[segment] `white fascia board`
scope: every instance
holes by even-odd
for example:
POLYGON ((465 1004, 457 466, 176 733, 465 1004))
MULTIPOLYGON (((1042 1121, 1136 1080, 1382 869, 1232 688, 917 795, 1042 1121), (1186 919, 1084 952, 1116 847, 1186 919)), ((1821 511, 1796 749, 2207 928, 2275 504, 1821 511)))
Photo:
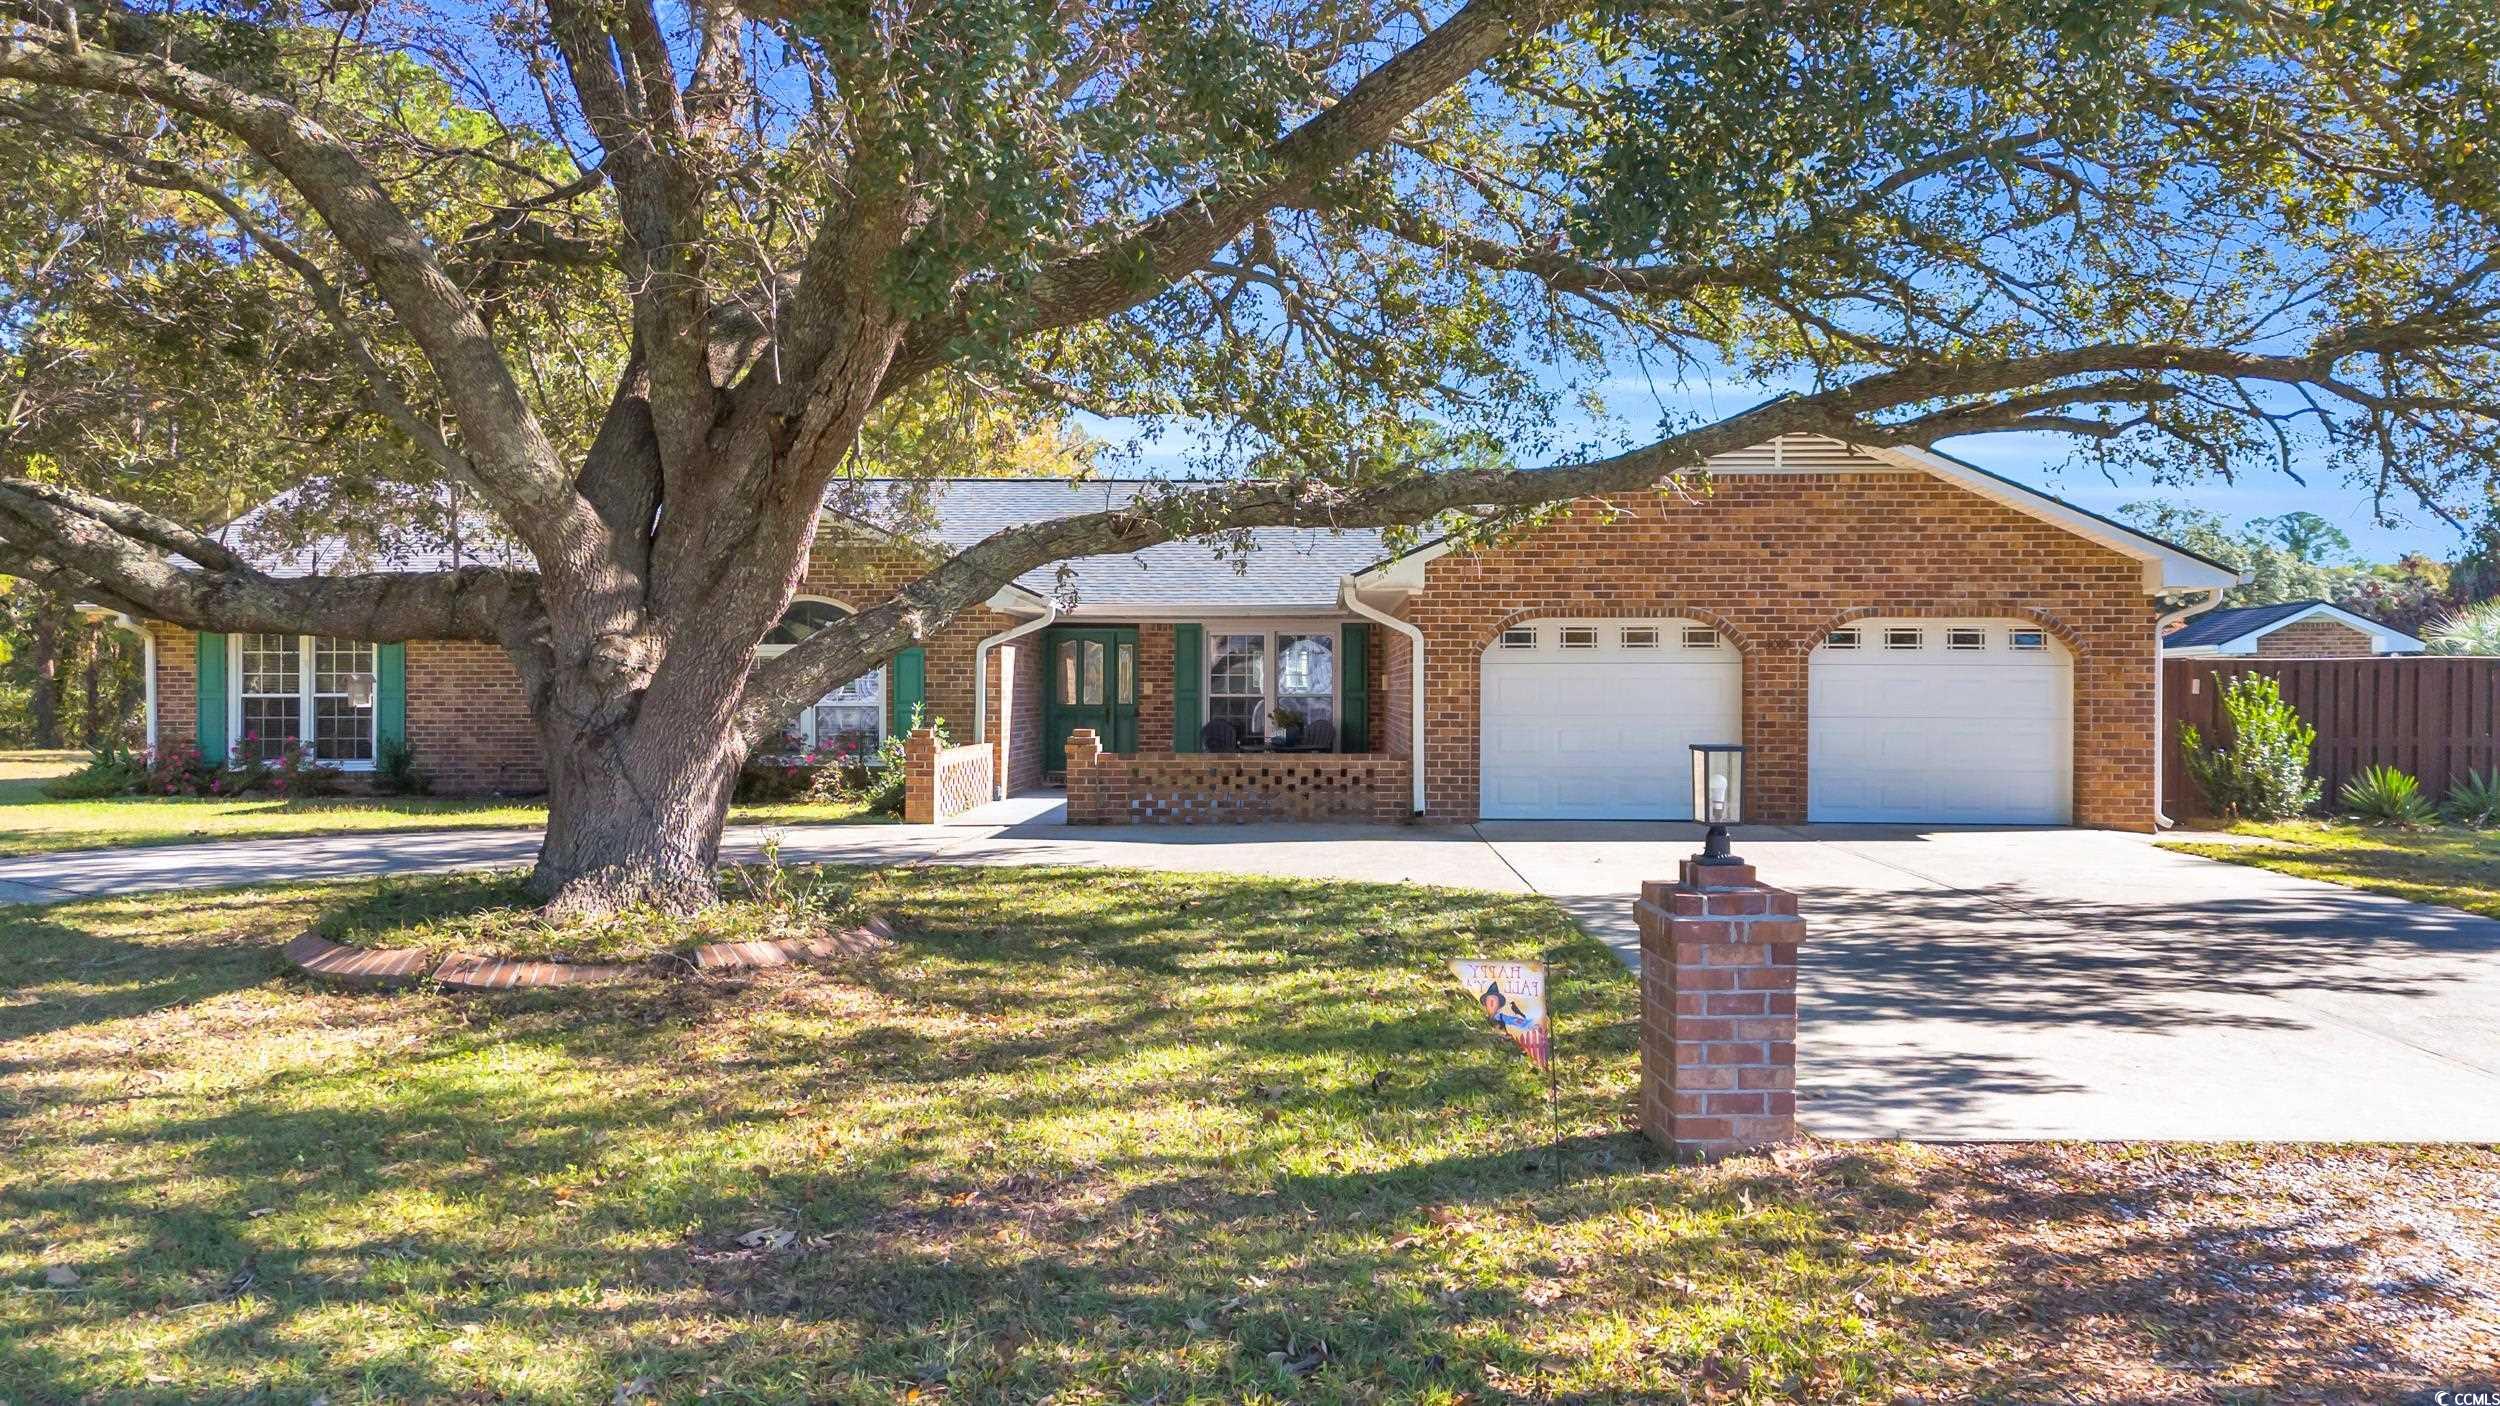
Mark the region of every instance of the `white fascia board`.
POLYGON ((2336 621, 2370 637, 2374 651, 2380 653, 2427 652, 2428 645, 2419 639, 2343 609, 2330 603, 2321 602, 2296 614, 2255 629, 2223 646, 2224 651, 2254 653, 2259 638, 2300 622, 2321 617, 2336 621), (2245 643, 2246 649, 2232 649, 2231 646, 2245 643))
POLYGON ((1240 605, 1215 606, 1184 604, 1123 605, 1116 603, 1080 604, 1061 611, 1061 620, 1093 619, 1108 622, 1147 621, 1193 622, 1198 621, 1251 622, 1284 619, 1342 619, 1347 613, 1340 604, 1240 605))
POLYGON ((2145 590, 2152 592, 2238 586, 2243 574, 2195 556, 2149 536, 2003 478, 1924 449, 1906 446, 1864 449, 1870 456, 1929 474, 2143 563, 2145 590))

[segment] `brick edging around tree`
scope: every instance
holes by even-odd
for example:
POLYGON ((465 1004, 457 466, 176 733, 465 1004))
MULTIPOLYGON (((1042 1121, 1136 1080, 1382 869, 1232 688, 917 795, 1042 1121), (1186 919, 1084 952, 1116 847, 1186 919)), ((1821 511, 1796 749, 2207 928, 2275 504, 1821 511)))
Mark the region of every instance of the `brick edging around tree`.
POLYGON ((636 963, 583 963, 515 960, 456 953, 443 958, 419 949, 368 949, 336 943, 307 931, 284 946, 282 956, 308 978, 339 988, 372 991, 402 990, 430 982, 450 990, 481 991, 552 988, 603 983, 636 975, 715 976, 860 955, 895 941, 893 929, 879 917, 830 937, 716 943, 636 963))

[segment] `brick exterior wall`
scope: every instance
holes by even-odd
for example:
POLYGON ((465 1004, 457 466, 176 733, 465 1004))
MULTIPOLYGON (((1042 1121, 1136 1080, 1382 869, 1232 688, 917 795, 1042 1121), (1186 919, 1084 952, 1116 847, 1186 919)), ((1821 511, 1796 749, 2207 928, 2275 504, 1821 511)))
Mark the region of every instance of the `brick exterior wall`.
POLYGON ((1804 930, 1795 895, 1759 883, 1749 864, 1706 865, 1687 859, 1676 883, 1646 882, 1634 912, 1641 939, 1640 1120, 1649 1138, 1677 1154, 1717 1155, 1786 1141, 1794 1137, 1797 955, 1804 930))
POLYGON ((1067 822, 1073 825, 1152 824, 1235 824, 1262 821, 1320 821, 1397 822, 1408 818, 1411 773, 1404 759, 1374 755, 1313 754, 1135 755, 1105 754, 1091 729, 1078 729, 1068 741, 1067 822))
POLYGON ((191 631, 168 623, 152 622, 148 626, 156 641, 156 672, 158 728, 157 747, 169 751, 184 744, 197 743, 197 636, 191 631))
POLYGON ((523 686, 507 655, 497 646, 471 641, 411 641, 407 647, 407 734, 411 754, 438 792, 450 794, 523 794, 544 790, 546 783, 540 743, 523 686))
POLYGON ((2371 636, 2339 621, 2315 617, 2293 623, 2260 636, 2256 643, 2256 654, 2261 657, 2296 658, 2367 657, 2373 653, 2371 636))
POLYGON ((1148 622, 1138 625, 1137 751, 1141 754, 1171 753, 1174 748, 1174 629, 1171 623, 1148 622))
MULTIPOLYGON (((1402 613, 1425 631, 1427 819, 1464 823, 1477 817, 1479 766, 1478 698, 1482 652, 1504 626, 1543 617, 1689 617, 1717 627, 1742 652, 1748 817, 1775 823, 1802 822, 1806 811, 1807 655, 1835 625, 1864 617, 2002 617, 2039 623, 2074 654, 2074 799, 2077 824, 2147 831, 2153 822, 2155 616, 2136 561, 1923 473, 1900 473, 1725 476, 1700 500, 1649 494, 1612 499, 1613 521, 1590 502, 1511 544, 1436 559, 1402 613)), ((1404 746, 1393 710, 1390 745, 1404 746)))

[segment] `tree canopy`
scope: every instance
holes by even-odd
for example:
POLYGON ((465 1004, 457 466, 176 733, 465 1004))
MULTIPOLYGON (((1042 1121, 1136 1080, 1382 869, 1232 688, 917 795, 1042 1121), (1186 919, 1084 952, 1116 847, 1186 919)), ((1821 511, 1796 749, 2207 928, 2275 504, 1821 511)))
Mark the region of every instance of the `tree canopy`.
MULTIPOLYGON (((223 374, 281 378, 269 401, 347 406, 334 436, 388 447, 374 476, 462 488, 524 544, 535 569, 273 581, 198 532, 198 516, 19 472, 0 483, 0 566, 198 627, 495 640, 516 658, 557 751, 600 773, 673 775, 707 805, 722 755, 1026 570, 1056 559, 1271 523, 1420 524, 1488 533, 1585 492, 1642 490, 1724 451, 1794 430, 1891 445, 2007 428, 2055 430, 2170 483, 2276 467, 2334 474, 2462 521, 2493 513, 2500 21, 2481 0, 1831 0, 1806 4, 1136 0, 1040 7, 1013 0, 619 0, 328 8, 207 0, 141 11, 112 0, 0 0, 0 171, 25 195, 51 162, 115 171, 88 221, 117 239, 210 251, 179 265, 262 318, 223 374), (1069 407, 1183 432, 1216 481, 1177 485, 1129 509, 1006 530, 767 665, 750 660, 804 565, 818 500, 836 474, 895 469, 877 435, 943 464, 913 412, 955 395, 1027 427, 1069 407), (1700 372, 1798 388, 1737 416, 1559 429, 1624 366, 1700 372), (648 720, 734 739, 699 765, 641 737, 648 720)), ((127 347, 101 381, 146 387, 162 375, 127 347)), ((33 200, 36 246, 68 220, 33 200)))

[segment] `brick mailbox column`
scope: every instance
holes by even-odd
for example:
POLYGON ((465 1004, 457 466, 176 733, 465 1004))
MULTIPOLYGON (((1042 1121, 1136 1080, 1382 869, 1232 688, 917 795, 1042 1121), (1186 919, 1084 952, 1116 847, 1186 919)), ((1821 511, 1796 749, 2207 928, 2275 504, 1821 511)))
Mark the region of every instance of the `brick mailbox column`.
POLYGON ((934 824, 936 820, 936 757, 939 749, 935 732, 925 727, 912 730, 903 741, 905 787, 903 817, 907 824, 934 824))
POLYGON ((1647 1136, 1675 1154, 1717 1155, 1789 1140, 1795 1133, 1796 965, 1803 928, 1795 895, 1759 883, 1750 864, 1702 865, 1687 859, 1678 882, 1646 882, 1635 910, 1642 947, 1641 1120, 1647 1136))

